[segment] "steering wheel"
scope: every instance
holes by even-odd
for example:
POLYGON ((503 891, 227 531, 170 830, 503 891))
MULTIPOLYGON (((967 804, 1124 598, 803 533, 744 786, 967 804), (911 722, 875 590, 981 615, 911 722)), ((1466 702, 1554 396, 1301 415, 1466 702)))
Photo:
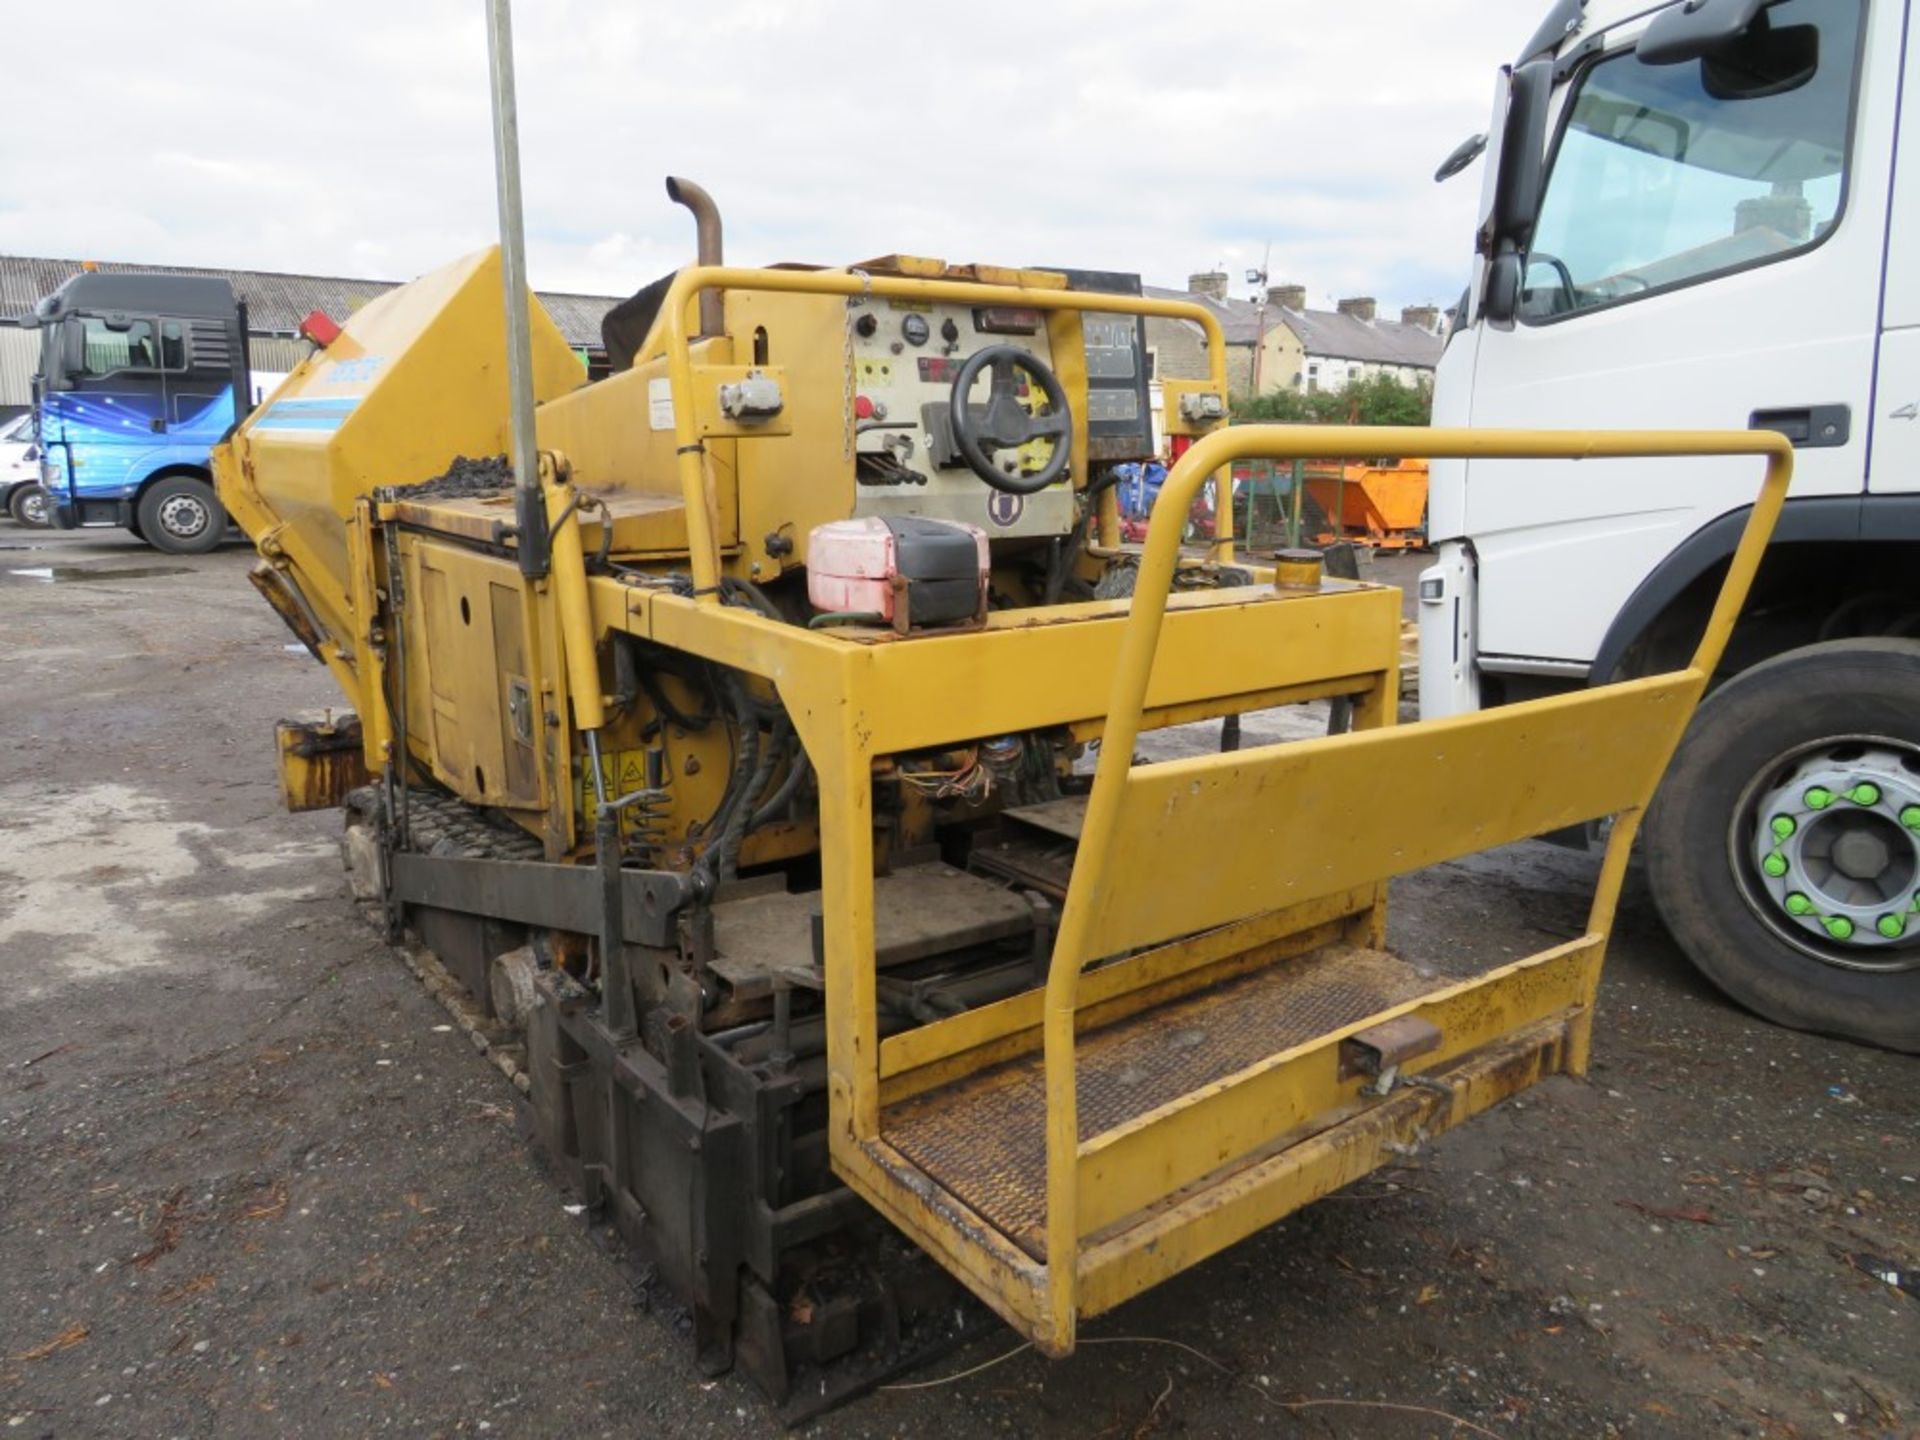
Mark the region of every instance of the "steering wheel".
POLYGON ((1051 369, 1039 358, 1013 345, 999 344, 983 348, 964 361, 954 379, 950 400, 951 425, 956 446, 969 468, 990 487, 1014 495, 1032 495, 1063 478, 1070 460, 1071 420, 1063 387, 1051 369), (1018 448, 1041 437, 1052 440, 1051 455, 1042 469, 1030 475, 995 465, 996 452, 1018 448), (1019 373, 1023 371, 1047 402, 1047 414, 1033 415, 1021 404, 1017 394, 1019 373), (967 399, 983 369, 992 372, 990 397, 982 413, 976 416, 967 399))

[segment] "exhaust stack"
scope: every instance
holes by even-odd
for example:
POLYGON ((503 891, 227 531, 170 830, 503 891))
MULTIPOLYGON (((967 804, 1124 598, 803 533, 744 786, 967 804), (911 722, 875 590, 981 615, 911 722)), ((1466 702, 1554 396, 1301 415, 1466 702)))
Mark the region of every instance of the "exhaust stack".
MULTIPOLYGON (((670 200, 689 209, 695 217, 697 230, 697 263, 702 266, 718 266, 723 264, 723 228, 717 205, 705 188, 693 181, 679 177, 667 177, 666 190, 670 200)), ((716 336, 723 332, 723 298, 719 291, 703 291, 699 300, 700 338, 716 336)))

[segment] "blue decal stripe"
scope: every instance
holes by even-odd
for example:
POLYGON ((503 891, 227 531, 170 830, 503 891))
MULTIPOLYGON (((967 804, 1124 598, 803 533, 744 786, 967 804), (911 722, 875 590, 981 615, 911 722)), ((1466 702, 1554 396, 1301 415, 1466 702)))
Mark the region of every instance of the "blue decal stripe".
POLYGON ((360 403, 361 397, 300 397, 274 401, 253 424, 256 430, 297 430, 325 432, 335 430, 352 415, 360 403))
POLYGON ((254 427, 255 431, 274 430, 296 430, 330 432, 338 429, 346 417, 275 417, 257 423, 254 427))
POLYGON ((284 412, 304 414, 334 414, 342 416, 352 412, 361 402, 359 397, 344 398, 304 399, 291 399, 276 401, 269 408, 268 413, 273 414, 284 412))

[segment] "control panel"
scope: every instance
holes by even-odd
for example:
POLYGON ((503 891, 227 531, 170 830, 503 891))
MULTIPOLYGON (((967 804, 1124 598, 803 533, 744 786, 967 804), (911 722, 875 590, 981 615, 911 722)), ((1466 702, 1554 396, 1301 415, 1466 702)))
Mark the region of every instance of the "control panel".
MULTIPOLYGON (((1150 383, 1146 362, 1148 350, 1143 316, 1086 312, 1082 317, 1088 379, 1087 412, 1088 460, 1095 463, 1153 459, 1156 451, 1152 430, 1150 383)), ((1135 296, 1143 294, 1140 276, 1131 273, 1059 268, 1073 290, 1135 296)))
MULTIPOLYGON (((856 516, 923 516, 975 525, 997 539, 1067 534, 1073 524, 1073 500, 1068 477, 1026 495, 993 488, 969 466, 954 432, 951 404, 954 381, 969 358, 992 347, 1010 347, 1048 366, 1051 358, 1044 313, 1029 307, 952 305, 875 296, 851 304, 848 315, 857 487, 856 516)), ((991 452, 990 461, 1016 484, 1040 473, 1052 456, 1055 439, 1039 438, 991 452)), ((1045 399, 1024 373, 1016 373, 1015 394, 1021 409, 1038 416, 1047 410, 1045 399)), ((972 413, 977 416, 986 409, 992 379, 983 372, 971 388, 972 413)))

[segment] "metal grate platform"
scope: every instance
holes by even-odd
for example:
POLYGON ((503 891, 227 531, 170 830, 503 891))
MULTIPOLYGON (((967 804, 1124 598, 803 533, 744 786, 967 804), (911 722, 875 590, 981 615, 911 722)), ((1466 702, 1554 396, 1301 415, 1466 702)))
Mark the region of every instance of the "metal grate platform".
MULTIPOLYGON (((1278 965, 1080 1037, 1078 1056, 1080 1138, 1084 1141, 1269 1057, 1431 992, 1447 982, 1383 951, 1342 946, 1278 965)), ((889 1144, 1034 1258, 1043 1258, 1046 1195, 1044 1060, 1038 1052, 886 1108, 880 1132, 889 1144)))

